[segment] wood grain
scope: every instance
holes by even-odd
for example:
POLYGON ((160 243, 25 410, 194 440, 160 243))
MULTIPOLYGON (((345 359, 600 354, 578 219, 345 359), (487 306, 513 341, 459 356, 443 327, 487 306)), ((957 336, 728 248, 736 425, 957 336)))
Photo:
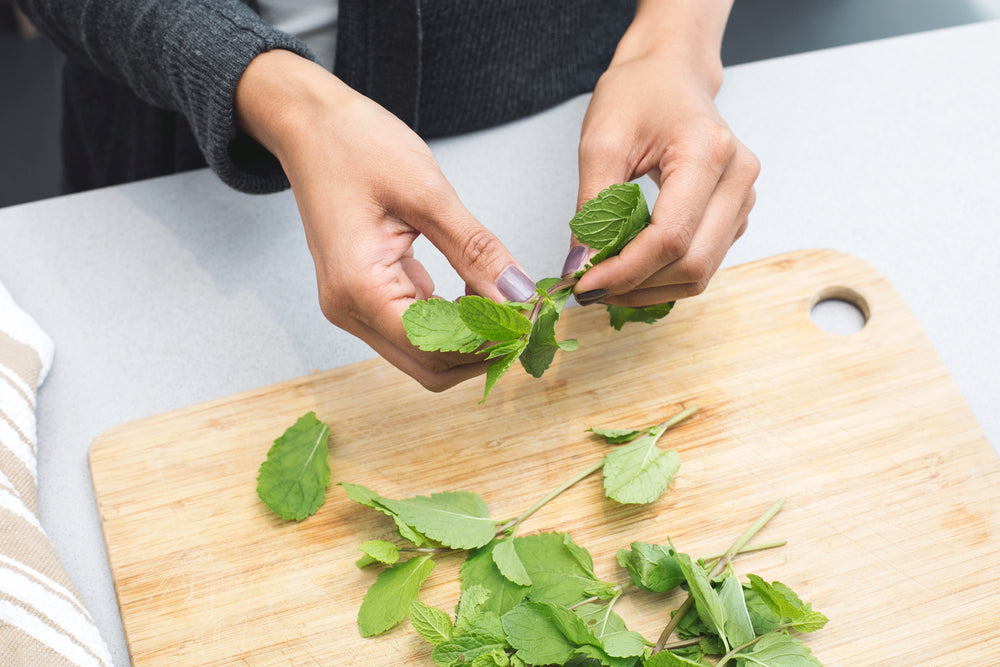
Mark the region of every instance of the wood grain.
MULTIPOLYGON (((517 369, 501 381, 486 405, 480 407, 481 379, 440 394, 430 394, 381 360, 359 363, 119 426, 102 434, 90 447, 91 470, 127 639, 135 665, 431 665, 428 648, 406 624, 379 638, 361 639, 356 629, 356 610, 375 573, 353 567, 361 540, 394 536, 390 519, 351 502, 333 485, 320 512, 299 524, 281 522, 255 497, 255 474, 272 441, 301 415, 312 409, 331 426, 330 450, 334 481, 360 482, 391 498, 463 488, 480 492, 496 517, 511 517, 608 450, 584 431, 590 426, 638 426, 656 423, 683 406, 701 405, 699 414, 663 438, 682 455, 682 469, 668 493, 651 507, 622 506, 603 499, 599 477, 587 479, 530 519, 521 532, 566 530, 593 554, 600 577, 623 580, 614 552, 634 540, 664 543, 668 535, 681 550, 697 555, 722 550, 779 496, 788 503, 759 539, 788 539, 787 547, 740 557, 736 569, 785 582, 830 618, 829 626, 807 638, 817 657, 827 665, 996 665, 1000 643, 1000 464, 918 324, 895 290, 874 270, 851 256, 819 250, 787 254, 721 271, 704 295, 681 302, 666 320, 654 326, 632 324, 615 333, 601 308, 572 308, 560 324, 561 336, 580 339, 580 351, 562 354, 542 380, 534 380, 517 369), (860 332, 844 336, 821 332, 809 318, 811 305, 832 295, 859 303, 870 319, 860 332)), ((616 608, 634 628, 655 641, 669 609, 653 595, 629 594, 616 608)), ((423 601, 451 611, 457 599, 458 556, 442 557, 424 589, 423 601)))

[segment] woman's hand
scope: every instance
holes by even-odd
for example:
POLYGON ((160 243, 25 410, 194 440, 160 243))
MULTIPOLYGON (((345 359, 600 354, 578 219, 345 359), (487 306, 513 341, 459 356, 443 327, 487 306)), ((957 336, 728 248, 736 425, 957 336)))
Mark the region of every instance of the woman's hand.
MULTIPOLYGON (((602 302, 634 307, 663 303, 702 292, 733 243, 744 232, 755 197, 753 186, 760 169, 756 157, 735 137, 716 110, 713 99, 721 84, 722 68, 719 52, 730 2, 700 0, 646 1, 639 4, 635 19, 621 41, 610 66, 598 82, 583 123, 579 153, 580 182, 577 208, 609 185, 649 175, 661 188, 651 211, 651 223, 617 256, 607 259, 586 273, 575 287, 576 299, 583 304, 602 302)), ((571 251, 564 274, 576 270, 586 254, 571 251)))
POLYGON ((235 99, 238 124, 280 160, 294 192, 315 265, 321 310, 332 323, 364 340, 379 354, 431 390, 442 390, 485 371, 485 363, 473 355, 422 352, 410 344, 400 318, 412 301, 433 296, 434 284, 422 264, 413 257, 412 243, 422 233, 445 255, 467 284, 467 290, 495 300, 525 300, 534 294, 534 286, 499 240, 470 214, 442 173, 426 144, 393 114, 349 88, 324 69, 288 51, 265 52, 253 60, 240 81, 235 99))

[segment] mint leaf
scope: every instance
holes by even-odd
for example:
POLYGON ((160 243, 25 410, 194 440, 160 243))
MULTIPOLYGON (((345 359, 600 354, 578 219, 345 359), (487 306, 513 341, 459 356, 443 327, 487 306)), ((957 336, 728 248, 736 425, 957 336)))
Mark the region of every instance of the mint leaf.
POLYGON ((651 434, 655 433, 656 427, 636 429, 600 428, 592 427, 586 430, 604 438, 610 444, 621 444, 632 440, 641 435, 651 434))
POLYGON ((574 609, 575 613, 587 624, 594 635, 600 642, 608 656, 624 658, 642 655, 646 645, 646 640, 640 634, 628 630, 623 619, 613 611, 610 604, 599 604, 589 603, 574 609))
POLYGON ((560 316, 561 306, 557 306, 551 299, 546 298, 542 305, 528 339, 528 344, 524 352, 520 357, 521 363, 526 372, 537 378, 541 376, 550 365, 556 352, 561 349, 569 351, 576 349, 578 345, 575 340, 570 340, 558 342, 555 335, 555 327, 560 316))
POLYGON ((412 602, 416 600, 422 583, 434 568, 434 562, 427 556, 409 559, 381 572, 364 597, 358 615, 358 624, 361 635, 367 637, 380 634, 390 629, 406 618, 412 602))
POLYGON ((594 575, 592 559, 587 551, 575 544, 569 534, 550 532, 514 538, 515 548, 531 581, 530 596, 532 600, 568 606, 598 592, 608 598, 614 585, 600 580, 594 575))
POLYGON ((456 631, 463 633, 467 632, 481 614, 481 609, 488 602, 490 595, 490 590, 480 584, 473 584, 462 589, 457 611, 455 625, 456 631))
POLYGON ((801 640, 782 633, 770 633, 763 636, 750 648, 735 655, 738 663, 747 667, 751 667, 755 665, 763 667, 817 667, 821 665, 820 661, 811 655, 811 651, 801 640))
POLYGON ((619 549, 617 556, 618 563, 627 570, 634 584, 641 589, 653 592, 666 592, 684 583, 685 578, 674 552, 666 547, 640 542, 632 542, 629 549, 619 549))
POLYGON ((825 626, 828 620, 826 616, 819 612, 813 611, 810 604, 804 602, 789 588, 783 584, 776 581, 769 584, 759 576, 751 574, 748 578, 752 588, 780 619, 779 625, 784 628, 806 633, 818 630, 825 626))
POLYGON ((492 540, 496 531, 496 524, 489 516, 488 508, 482 498, 477 494, 465 491, 452 491, 398 500, 383 498, 378 502, 407 524, 413 527, 423 535, 446 546, 458 549, 467 549, 483 546, 492 540))
POLYGON ((411 304, 404 313, 402 317, 404 328, 411 343, 420 349, 426 351, 453 351, 467 353, 472 353, 488 340, 472 331, 463 321, 460 315, 458 303, 438 298, 426 300, 418 300, 411 304))
POLYGON ((506 349, 505 353, 491 361, 487 368, 485 388, 483 397, 480 403, 484 403, 496 383, 513 365, 527 346, 527 341, 523 339, 519 339, 511 342, 511 347, 506 349))
POLYGON ((657 653, 646 659, 643 664, 644 667, 710 667, 711 663, 706 662, 702 660, 698 661, 665 650, 657 653))
POLYGON ((360 504, 379 511, 391 517, 396 524, 400 536, 409 541, 418 547, 425 545, 429 540, 412 526, 408 524, 382 502, 386 500, 370 489, 361 485, 343 482, 339 484, 344 489, 349 499, 360 504))
POLYGON ((502 575, 512 582, 524 586, 530 586, 532 582, 528 574, 515 549, 513 539, 509 538, 500 541, 494 548, 492 554, 494 562, 502 575))
POLYGON ((726 639, 731 646, 740 646, 752 640, 756 636, 743 594, 743 588, 735 574, 730 569, 730 574, 724 579, 718 590, 718 595, 724 611, 724 626, 726 639))
POLYGON ((390 565, 394 564, 398 561, 400 552, 398 546, 390 542, 382 540, 371 540, 362 542, 357 549, 361 551, 373 562, 378 562, 390 565))
POLYGON ((657 447, 657 442, 666 428, 659 426, 654 434, 639 438, 628 444, 614 450, 605 456, 604 475, 604 486, 607 497, 623 504, 632 503, 636 504, 649 503, 660 497, 680 467, 680 458, 675 450, 663 450, 657 447))
POLYGON ((463 323, 472 331, 489 341, 499 342, 513 340, 529 333, 532 325, 529 319, 513 309, 483 297, 475 295, 460 297, 458 304, 458 312, 463 323))
POLYGON ((606 306, 610 317, 610 324, 617 330, 621 330, 624 325, 629 322, 636 322, 649 324, 653 324, 670 313, 674 305, 674 302, 640 308, 634 308, 612 305, 606 306))
POLYGON ((507 646, 505 641, 497 642, 473 635, 460 635, 438 645, 433 649, 432 658, 437 665, 444 667, 455 667, 467 665, 474 665, 478 667, 482 665, 510 665, 510 662, 499 662, 501 654, 506 655, 505 650, 507 646))
POLYGON ((570 228, 578 241, 598 251, 591 261, 591 265, 595 265, 610 256, 616 254, 649 223, 649 211, 640 187, 635 182, 611 185, 585 204, 569 223, 570 228))
POLYGON ((493 556, 494 549, 505 540, 495 540, 483 547, 472 551, 460 568, 460 580, 464 591, 474 586, 481 586, 490 592, 488 598, 482 606, 483 610, 495 612, 502 615, 523 600, 529 587, 514 583, 502 574, 496 565, 493 556))
POLYGON ((444 612, 436 608, 428 606, 419 600, 415 600, 410 605, 409 614, 411 623, 419 636, 429 643, 435 646, 451 639, 453 627, 449 616, 444 612))
POLYGON ((548 606, 537 602, 526 602, 518 605, 502 616, 503 629, 511 646, 516 649, 516 655, 529 664, 538 665, 563 664, 571 658, 574 652, 575 644, 566 638, 553 619, 548 606))
POLYGON ((707 573, 700 565, 693 563, 688 555, 683 553, 676 553, 677 560, 688 584, 690 594, 694 599, 698 615, 711 631, 722 637, 727 651, 730 645, 726 642, 725 623, 725 610, 718 594, 712 586, 707 573))
POLYGON ((266 505, 283 519, 300 521, 315 513, 323 503, 331 474, 328 462, 328 449, 329 427, 317 419, 315 412, 309 412, 301 417, 273 443, 259 469, 257 480, 257 494, 266 505))

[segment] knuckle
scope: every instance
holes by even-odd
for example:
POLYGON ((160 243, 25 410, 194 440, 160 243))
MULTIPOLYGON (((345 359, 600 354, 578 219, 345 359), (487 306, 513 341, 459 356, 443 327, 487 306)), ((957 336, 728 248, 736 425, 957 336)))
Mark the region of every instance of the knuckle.
POLYGON ((693 230, 687 225, 678 224, 673 226, 665 233, 660 238, 660 244, 658 256, 661 266, 664 266, 686 255, 693 239, 693 230))
POLYGON ((472 269, 484 270, 490 268, 502 254, 502 247, 499 240, 486 228, 478 226, 465 231, 459 241, 459 250, 461 259, 466 266, 472 269))
POLYGON ((678 267, 680 279, 688 283, 701 286, 701 291, 703 291, 714 272, 715 265, 713 260, 708 256, 700 254, 690 253, 683 258, 678 267))

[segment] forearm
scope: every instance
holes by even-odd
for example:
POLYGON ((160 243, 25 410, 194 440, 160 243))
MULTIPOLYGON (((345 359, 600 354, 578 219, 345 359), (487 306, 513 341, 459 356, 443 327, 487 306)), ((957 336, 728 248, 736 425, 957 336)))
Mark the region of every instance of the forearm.
POLYGON ((711 88, 713 96, 721 85, 722 77, 721 47, 723 36, 733 0, 639 0, 634 19, 619 44, 612 61, 613 66, 639 58, 653 56, 676 65, 681 69, 701 76, 711 88))

